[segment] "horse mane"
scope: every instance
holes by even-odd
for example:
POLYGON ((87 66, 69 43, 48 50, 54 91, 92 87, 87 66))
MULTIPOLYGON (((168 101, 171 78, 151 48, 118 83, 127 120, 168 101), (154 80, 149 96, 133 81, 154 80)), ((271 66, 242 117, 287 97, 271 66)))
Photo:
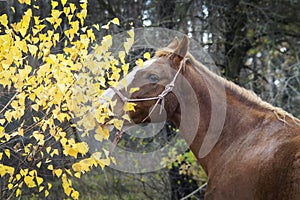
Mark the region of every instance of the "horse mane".
MULTIPOLYGON (((186 57, 191 64, 191 65, 195 67, 198 72, 203 72, 209 75, 216 80, 221 81, 225 86, 227 88, 233 92, 234 93, 242 96, 245 100, 265 109, 273 112, 277 118, 279 120, 286 124, 290 124, 287 121, 288 118, 295 122, 296 124, 300 126, 300 120, 281 108, 277 107, 274 106, 267 102, 262 100, 259 96, 252 91, 244 88, 220 76, 219 76, 211 71, 204 65, 200 62, 198 61, 188 52, 186 56, 186 57)), ((166 47, 167 48, 158 49, 155 54, 156 57, 168 57, 172 54, 174 50, 171 49, 166 47)))

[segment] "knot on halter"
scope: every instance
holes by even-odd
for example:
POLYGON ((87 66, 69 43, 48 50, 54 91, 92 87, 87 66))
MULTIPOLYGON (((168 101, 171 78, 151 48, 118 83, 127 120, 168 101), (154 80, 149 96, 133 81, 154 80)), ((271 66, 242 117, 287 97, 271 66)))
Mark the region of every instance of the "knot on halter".
POLYGON ((169 83, 171 84, 167 84, 165 87, 165 89, 161 92, 162 93, 158 95, 159 100, 160 99, 163 99, 168 93, 172 91, 174 87, 174 83, 169 83))

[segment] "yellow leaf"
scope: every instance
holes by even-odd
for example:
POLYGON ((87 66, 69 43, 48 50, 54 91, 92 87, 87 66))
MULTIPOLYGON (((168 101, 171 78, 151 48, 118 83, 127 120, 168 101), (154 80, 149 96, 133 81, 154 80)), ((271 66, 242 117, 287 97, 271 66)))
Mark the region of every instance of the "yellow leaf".
POLYGON ((24 129, 21 127, 19 127, 18 130, 18 135, 20 136, 24 136, 24 129))
POLYGON ((40 186, 38 191, 40 192, 44 190, 45 187, 44 186, 40 186))
POLYGON ((0 24, 4 26, 5 27, 7 27, 8 21, 7 15, 5 14, 4 14, 0 16, 0 24))
POLYGON ((5 149, 4 152, 6 156, 10 159, 10 150, 9 149, 5 149))
POLYGON ((126 63, 125 62, 125 57, 126 55, 124 51, 119 51, 119 55, 118 56, 122 64, 126 63))
POLYGON ((31 5, 31 0, 20 0, 18 1, 22 4, 26 3, 25 4, 31 5))
POLYGON ((62 173, 62 169, 55 169, 54 171, 55 175, 59 178, 60 177, 62 173))
POLYGON ((106 25, 102 25, 101 28, 105 29, 109 29, 110 23, 109 21, 106 25))
POLYGON ((10 123, 12 119, 13 115, 13 113, 9 110, 7 110, 4 115, 5 118, 8 123, 10 123))
POLYGON ((101 159, 97 160, 97 162, 100 166, 102 169, 103 170, 105 166, 111 165, 110 164, 110 159, 108 158, 104 159, 101 159))
POLYGON ((20 32, 20 33, 24 38, 26 34, 29 27, 29 26, 31 19, 32 15, 32 11, 31 9, 27 9, 29 10, 25 11, 24 15, 22 17, 21 21, 16 24, 11 25, 14 27, 15 31, 20 32))
POLYGON ((19 197, 21 194, 21 189, 19 187, 16 191, 16 197, 19 197))
POLYGON ((127 32, 131 39, 132 38, 133 40, 134 36, 134 29, 131 29, 128 31, 127 32))
POLYGON ((54 1, 51 1, 52 9, 53 10, 58 6, 58 2, 54 1))
POLYGON ((63 175, 62 182, 62 186, 66 195, 69 196, 70 196, 71 193, 73 189, 71 188, 69 182, 70 180, 67 179, 65 175, 65 179, 63 175))
POLYGON ((125 114, 121 117, 124 119, 130 122, 131 120, 128 114, 125 114))
POLYGON ((87 36, 92 40, 90 41, 95 41, 96 40, 95 35, 92 29, 89 29, 87 32, 87 36))
POLYGON ((101 30, 100 29, 99 24, 94 24, 93 27, 96 28, 97 31, 101 30))
POLYGON ((34 131, 32 134, 32 137, 34 137, 38 143, 38 144, 42 146, 42 144, 43 146, 45 141, 44 140, 44 135, 42 134, 38 131, 34 131))
POLYGON ((29 172, 29 176, 30 175, 34 177, 37 173, 37 171, 36 170, 32 170, 29 172))
POLYGON ((32 56, 35 56, 37 52, 38 48, 36 45, 34 45, 28 44, 28 48, 30 53, 31 53, 32 56))
POLYGON ((113 18, 115 19, 111 20, 111 22, 117 25, 120 25, 119 19, 117 18, 113 18))
POLYGON ((140 58, 136 61, 136 65, 140 67, 143 67, 144 64, 142 63, 144 63, 142 59, 140 58))
POLYGON ((47 190, 45 190, 45 196, 46 198, 49 194, 49 191, 47 190))
POLYGON ((133 88, 131 88, 130 91, 131 94, 139 90, 139 88, 137 87, 133 88))
MULTIPOLYGON (((5 130, 3 126, 0 126, 0 138, 1 138, 5 135, 4 131, 5 133, 5 130)), ((0 160, 1 160, 1 159, 0 158, 0 160)))
POLYGON ((76 172, 74 175, 75 177, 80 178, 81 177, 81 173, 80 172, 76 172))
POLYGON ((98 151, 94 153, 91 155, 91 159, 92 158, 95 160, 97 160, 101 158, 102 154, 102 153, 98 151))
POLYGON ((129 53, 129 51, 132 46, 134 42, 134 39, 132 38, 127 38, 123 45, 126 53, 129 53))
POLYGON ((28 169, 21 169, 20 172, 21 176, 27 176, 28 172, 28 169))
POLYGON ((112 43, 112 36, 110 35, 108 35, 104 37, 103 38, 101 42, 102 47, 106 50, 111 47, 112 43))
POLYGON ((46 152, 49 154, 52 148, 49 146, 46 148, 46 152))
POLYGON ((76 9, 76 5, 74 3, 70 3, 69 5, 71 10, 71 14, 72 12, 73 14, 76 9))
MULTIPOLYGON (((56 23, 55 22, 55 19, 52 17, 47 17, 46 20, 52 24, 56 23)), ((41 39, 40 38, 40 40, 41 40, 41 39)))
POLYGON ((71 195, 72 198, 75 199, 79 199, 79 192, 77 191, 73 191, 71 195))
POLYGON ((102 149, 106 157, 110 156, 109 155, 109 151, 103 148, 104 149, 102 149))
POLYGON ((112 120, 110 121, 112 121, 114 126, 119 130, 121 130, 122 127, 124 122, 122 120, 114 119, 112 120))
POLYGON ((4 119, 0 119, 0 124, 3 125, 4 124, 6 120, 4 119))
POLYGON ((125 64, 124 63, 121 67, 123 71, 124 76, 127 75, 129 67, 129 63, 125 64))
POLYGON ((32 69, 32 67, 28 65, 25 65, 24 69, 21 69, 20 68, 19 73, 21 76, 21 77, 25 79, 26 78, 27 78, 32 69))
POLYGON ((9 190, 13 188, 13 184, 10 183, 9 182, 8 187, 9 190))
POLYGON ((12 167, 1 164, 0 165, 0 177, 2 177, 7 174, 10 174, 11 177, 14 173, 14 168, 12 167))
POLYGON ((42 182, 43 184, 43 178, 36 176, 36 180, 39 187, 41 184, 42 182))
POLYGON ((75 148, 76 148, 77 151, 83 155, 84 155, 88 152, 89 148, 88 144, 84 142, 79 142, 81 143, 77 143, 75 148))
POLYGON ((41 161, 35 165, 38 166, 36 167, 40 168, 42 163, 41 161))
MULTIPOLYGON (((56 22, 60 19, 59 16, 61 15, 62 11, 58 10, 52 10, 52 13, 51 14, 53 18, 54 18, 56 23, 58 23, 56 22)), ((54 2, 56 1, 51 1, 54 2)))
POLYGON ((27 44, 25 40, 21 40, 19 41, 15 41, 15 46, 19 48, 18 49, 24 52, 25 53, 29 52, 28 51, 27 44))
POLYGON ((111 157, 111 159, 112 163, 116 165, 116 159, 113 157, 111 157))
POLYGON ((67 157, 68 155, 73 157, 77 158, 78 151, 75 149, 68 146, 66 146, 63 152, 67 157))
POLYGON ((9 141, 11 137, 9 134, 5 134, 4 136, 7 142, 8 141, 9 141))
POLYGON ((53 169, 53 165, 48 165, 47 169, 52 171, 53 169))
POLYGON ((98 141, 102 142, 104 138, 106 140, 107 140, 109 136, 109 130, 106 128, 103 129, 101 126, 97 126, 99 127, 95 130, 96 134, 95 133, 94 138, 98 141))
POLYGON ((24 179, 25 184, 30 188, 36 187, 36 185, 33 179, 33 177, 28 175, 29 176, 25 176, 24 179))
POLYGON ((55 155, 59 155, 59 153, 58 149, 54 149, 50 155, 52 157, 55 155))
POLYGON ((78 172, 82 171, 82 167, 80 161, 79 163, 75 163, 72 165, 72 169, 76 172, 78 172))
POLYGON ((125 112, 128 111, 135 111, 135 110, 134 106, 137 104, 130 102, 126 102, 123 107, 123 109, 125 112))
POLYGON ((150 60, 151 55, 150 54, 149 52, 145 52, 143 56, 145 59, 150 60))
POLYGON ((67 0, 61 0, 62 6, 64 6, 66 4, 67 0))

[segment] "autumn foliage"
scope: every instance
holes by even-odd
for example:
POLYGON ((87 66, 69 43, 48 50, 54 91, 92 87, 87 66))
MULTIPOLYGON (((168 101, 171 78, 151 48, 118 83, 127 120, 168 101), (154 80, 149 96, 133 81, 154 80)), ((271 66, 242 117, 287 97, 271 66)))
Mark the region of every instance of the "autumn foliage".
MULTIPOLYGON (((66 195, 75 199, 79 199, 79 193, 72 185, 71 177, 78 177, 96 167, 103 168, 115 161, 108 153, 108 147, 99 145, 99 149, 91 148, 84 138, 98 142, 108 140, 109 132, 102 124, 106 122, 113 125, 118 129, 122 128, 123 120, 114 119, 108 122, 110 111, 107 105, 114 102, 108 101, 101 105, 99 99, 105 89, 110 85, 116 86, 120 78, 120 73, 127 74, 129 65, 124 60, 134 40, 134 34, 133 30, 128 30, 128 38, 124 40, 124 49, 115 57, 109 52, 113 39, 111 35, 107 34, 110 27, 119 25, 119 19, 113 19, 104 26, 95 25, 88 27, 84 25, 87 14, 87 1, 82 1, 77 5, 61 0, 51 2, 51 15, 45 18, 34 15, 33 9, 40 9, 29 0, 19 0, 26 8, 21 20, 16 23, 10 23, 6 14, 0 16, 0 92, 0 164, 0 177, 7 182, 1 192, 2 198, 15 196, 20 197, 24 189, 39 193, 47 197, 51 191, 52 184, 44 178, 49 176, 59 179, 66 195), (102 39, 98 42, 99 34, 102 39)), ((128 118, 125 114, 124 121, 128 118)))

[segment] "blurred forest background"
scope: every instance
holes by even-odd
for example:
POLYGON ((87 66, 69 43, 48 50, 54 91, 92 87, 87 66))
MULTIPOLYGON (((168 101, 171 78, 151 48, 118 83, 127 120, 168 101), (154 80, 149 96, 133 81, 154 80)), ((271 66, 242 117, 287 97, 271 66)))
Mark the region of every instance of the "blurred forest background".
MULTIPOLYGON (((300 118, 300 0, 170 0, 89 0, 87 24, 104 24, 115 17, 120 18, 121 26, 117 31, 128 30, 132 22, 134 27, 162 27, 179 31, 188 35, 198 42, 212 57, 222 76, 256 93, 263 99, 290 112, 300 118)), ((171 166, 156 172, 144 174, 134 174, 124 173, 108 168, 100 172, 96 170, 74 183, 81 193, 82 199, 202 199, 205 186, 199 189, 205 181, 205 176, 185 162, 179 164, 175 162, 171 166), (183 166, 190 169, 189 173, 181 173, 183 166)), ((1 1, 0 2, 0 15, 7 12, 10 23, 19 21, 23 13, 24 7, 15 0, 1 1), (13 5, 16 10, 15 14, 10 9, 13 5)), ((50 0, 36 1, 41 8, 40 13, 34 13, 43 17, 48 16, 51 8, 50 0)), ((50 194, 49 199, 62 199, 59 187, 57 193, 50 194)), ((167 134, 175 130, 171 127, 166 127, 163 131, 167 134)), ((28 198, 35 199, 35 194, 28 194, 28 198)), ((75 4, 80 2, 72 0, 75 4)))

